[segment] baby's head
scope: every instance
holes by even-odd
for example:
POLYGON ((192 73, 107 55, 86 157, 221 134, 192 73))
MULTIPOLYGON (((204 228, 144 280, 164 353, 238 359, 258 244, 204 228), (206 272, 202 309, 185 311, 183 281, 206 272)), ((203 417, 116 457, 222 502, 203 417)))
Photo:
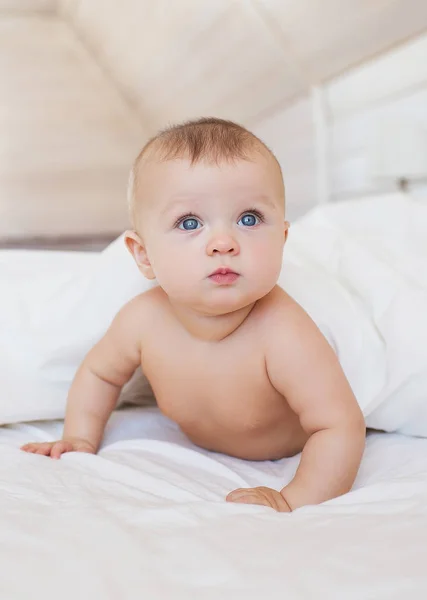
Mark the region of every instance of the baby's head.
POLYGON ((288 224, 285 220, 284 186, 280 166, 272 153, 256 136, 237 124, 219 119, 205 118, 168 128, 148 142, 135 160, 129 181, 129 207, 134 230, 126 232, 126 244, 142 273, 149 279, 156 279, 171 300, 207 314, 224 314, 247 306, 266 295, 275 286, 281 269, 283 248, 287 234, 288 224))

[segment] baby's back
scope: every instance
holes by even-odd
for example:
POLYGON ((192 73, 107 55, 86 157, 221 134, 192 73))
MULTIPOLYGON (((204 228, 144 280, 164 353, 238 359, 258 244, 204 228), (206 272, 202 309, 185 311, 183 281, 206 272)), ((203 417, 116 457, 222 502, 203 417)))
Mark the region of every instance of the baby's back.
POLYGON ((179 425, 186 435, 196 444, 207 449, 251 460, 275 459, 296 454, 302 449, 307 437, 285 399, 272 385, 267 374, 265 350, 270 328, 275 326, 274 313, 276 303, 291 301, 278 287, 257 303, 242 325, 230 335, 219 341, 205 341, 190 335, 173 314, 166 296, 160 288, 156 288, 145 294, 142 303, 151 314, 144 329, 142 349, 142 368, 153 389, 160 410, 179 425))

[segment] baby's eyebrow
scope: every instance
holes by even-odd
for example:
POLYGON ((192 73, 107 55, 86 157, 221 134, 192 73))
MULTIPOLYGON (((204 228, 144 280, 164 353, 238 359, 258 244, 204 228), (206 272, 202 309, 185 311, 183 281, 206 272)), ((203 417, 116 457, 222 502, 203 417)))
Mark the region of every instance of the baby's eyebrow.
POLYGON ((250 198, 247 198, 248 201, 257 202, 261 203, 270 207, 271 208, 277 208, 277 202, 274 201, 270 196, 264 195, 261 195, 250 198))
POLYGON ((195 196, 187 196, 183 197, 181 196, 177 198, 172 197, 169 202, 166 206, 161 212, 162 216, 172 211, 174 212, 180 210, 180 206, 184 210, 188 209, 190 202, 193 208, 195 204, 199 204, 201 199, 200 195, 195 196))
MULTIPOLYGON (((170 212, 176 212, 181 210, 186 211, 191 208, 193 210, 199 206, 202 205, 205 199, 209 195, 199 194, 171 197, 169 202, 166 207, 162 210, 161 214, 164 215, 170 212)), ((241 210, 253 208, 255 204, 263 204, 270 208, 277 209, 278 203, 270 196, 263 194, 260 195, 242 194, 239 199, 242 205, 241 210)))

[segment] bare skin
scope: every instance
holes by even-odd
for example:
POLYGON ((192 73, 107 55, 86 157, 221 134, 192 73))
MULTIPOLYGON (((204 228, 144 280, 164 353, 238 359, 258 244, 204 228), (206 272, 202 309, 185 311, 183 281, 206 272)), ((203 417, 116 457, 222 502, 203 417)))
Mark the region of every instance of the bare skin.
POLYGON ((190 167, 186 164, 151 164, 144 186, 157 201, 144 208, 145 232, 128 232, 127 245, 143 275, 158 278, 160 286, 132 300, 121 310, 100 342, 91 350, 80 367, 69 393, 63 440, 46 444, 27 444, 23 450, 56 458, 66 451, 97 452, 104 430, 123 385, 128 381, 140 364, 152 387, 160 410, 177 423, 192 442, 209 450, 251 460, 272 460, 303 453, 295 478, 280 491, 264 487, 234 490, 227 497, 228 501, 265 505, 284 513, 308 504, 316 504, 348 492, 354 483, 364 449, 365 425, 360 409, 333 350, 303 309, 276 285, 288 224, 284 221, 277 175, 266 157, 257 157, 253 162, 221 168, 208 166, 190 167), (197 228, 188 230, 163 219, 177 220, 167 212, 182 204, 183 220, 198 221, 197 228), (221 266, 231 267, 238 275, 234 281, 217 281, 209 275, 221 266), (264 216, 252 226, 240 216, 252 214, 257 201, 264 216), (207 198, 200 205, 200 194, 193 200, 193 189, 202 189, 207 198), (177 200, 174 193, 185 184, 186 197, 177 200), (248 205, 245 193, 256 194, 248 205))
MULTIPOLYGON (((364 425, 350 389, 333 351, 307 315, 282 289, 276 288, 253 307, 241 325, 224 339, 211 341, 192 337, 176 318, 167 297, 160 288, 154 288, 126 306, 103 340, 92 350, 83 364, 75 385, 76 395, 84 379, 99 379, 111 389, 111 402, 97 407, 78 399, 69 408, 63 441, 25 445, 24 450, 58 459, 62 453, 71 451, 96 453, 105 425, 127 373, 132 373, 141 356, 143 369, 154 391, 159 408, 164 414, 176 422, 193 443, 209 450, 251 460, 272 460, 295 455, 303 450, 312 431, 333 432, 334 427, 350 432, 348 440, 339 450, 341 455, 333 456, 312 473, 309 465, 303 479, 312 479, 312 491, 307 489, 307 503, 323 501, 350 489, 358 467, 364 444, 364 425), (306 345, 314 350, 306 356, 307 363, 299 363, 301 357, 295 356, 295 349, 306 345), (282 379, 282 365, 291 365, 281 390, 273 383, 276 378, 282 379), (300 422, 301 412, 313 412, 306 421, 313 424, 304 430, 300 422), (110 369, 122 360, 124 369, 113 377, 110 369), (278 368, 268 357, 278 354, 281 358, 278 368), (332 487, 327 486, 328 468, 332 481, 340 473, 332 487), (294 412, 301 401, 297 396, 302 396, 304 411, 294 412), (278 312, 282 314, 281 329, 277 331, 278 312), (126 348, 135 348, 135 354, 121 352, 126 348), (316 368, 309 364, 312 357, 316 360, 316 368), (72 436, 80 430, 85 437, 72 436), (318 403, 320 410, 309 405, 318 403)), ((284 512, 299 507, 299 492, 293 503, 285 487, 282 493, 262 487, 251 490, 234 490, 226 500, 267 505, 284 512)))
POLYGON ((156 310, 163 309, 163 319, 150 328, 146 338, 150 348, 150 354, 144 360, 144 370, 153 387, 159 408, 165 415, 174 420, 194 443, 207 449, 250 460, 270 460, 294 455, 301 451, 307 437, 300 426, 298 419, 282 396, 272 385, 269 379, 265 363, 266 352, 265 343, 266 332, 274 323, 274 304, 289 300, 278 288, 257 303, 240 327, 221 341, 207 341, 194 338, 176 321, 167 298, 160 289, 153 289, 149 301, 156 304, 156 310), (168 348, 161 342, 168 337, 168 348), (162 377, 162 373, 168 373, 167 377, 162 377))

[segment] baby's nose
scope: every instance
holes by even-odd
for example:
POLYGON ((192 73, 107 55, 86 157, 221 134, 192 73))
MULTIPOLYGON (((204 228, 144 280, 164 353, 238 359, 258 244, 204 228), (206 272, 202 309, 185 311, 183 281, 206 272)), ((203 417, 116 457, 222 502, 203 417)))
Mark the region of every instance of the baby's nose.
POLYGON ((234 255, 240 253, 240 248, 236 239, 232 236, 228 234, 217 234, 211 238, 207 246, 207 254, 211 256, 215 254, 230 254, 234 255))

